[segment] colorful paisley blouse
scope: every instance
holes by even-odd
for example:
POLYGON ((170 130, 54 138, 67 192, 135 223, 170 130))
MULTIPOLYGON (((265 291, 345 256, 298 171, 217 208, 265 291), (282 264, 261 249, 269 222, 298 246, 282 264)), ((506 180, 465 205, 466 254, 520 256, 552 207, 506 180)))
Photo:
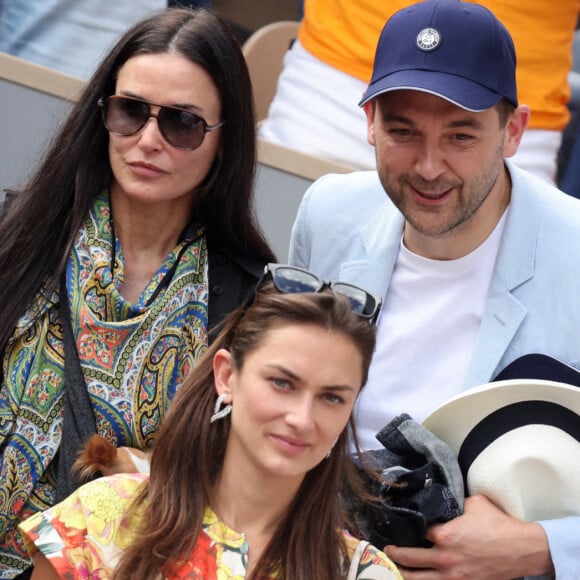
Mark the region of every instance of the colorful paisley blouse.
MULTIPOLYGON (((160 421, 182 380, 207 348, 208 278, 206 242, 202 229, 191 227, 155 274, 135 304, 125 300, 118 290, 124 279, 124 260, 119 241, 114 234, 106 191, 95 202, 76 239, 67 263, 67 290, 78 354, 95 415, 97 431, 118 445, 144 449, 150 447, 160 421)), ((57 291, 43 288, 19 322, 4 354, 0 395, 0 579, 11 579, 28 566, 30 561, 16 528, 19 521, 54 504, 56 461, 52 461, 60 445, 63 415, 63 342, 57 291)))
MULTIPOLYGON (((131 520, 124 516, 148 476, 144 474, 121 474, 96 480, 80 488, 64 501, 45 512, 36 514, 19 527, 27 536, 27 546, 32 555, 38 550, 46 556, 62 578, 69 578, 106 580, 110 578, 121 551, 128 546, 139 523, 138 513, 131 520)), ((245 579, 248 549, 245 536, 229 528, 219 520, 211 509, 207 508, 204 515, 203 532, 188 560, 181 562, 164 575, 167 579, 240 580, 245 579)), ((384 553, 369 545, 362 556, 357 575, 357 580, 394 580, 402 578, 384 553)), ((358 540, 345 534, 348 550, 352 556, 358 540)))

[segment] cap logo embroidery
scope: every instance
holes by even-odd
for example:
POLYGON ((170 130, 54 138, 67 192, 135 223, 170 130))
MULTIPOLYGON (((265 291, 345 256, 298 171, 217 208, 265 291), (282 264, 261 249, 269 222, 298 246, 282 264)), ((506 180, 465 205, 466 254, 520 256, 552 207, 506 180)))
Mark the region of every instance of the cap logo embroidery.
POLYGON ((432 28, 424 28, 418 35, 416 41, 418 48, 424 51, 430 51, 436 48, 440 43, 441 39, 440 35, 438 31, 432 28))

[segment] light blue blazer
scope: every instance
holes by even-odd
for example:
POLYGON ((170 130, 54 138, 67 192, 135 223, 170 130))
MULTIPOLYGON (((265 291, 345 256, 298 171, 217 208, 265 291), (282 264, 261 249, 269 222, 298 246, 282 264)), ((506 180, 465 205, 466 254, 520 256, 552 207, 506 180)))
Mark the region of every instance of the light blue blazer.
MULTIPOLYGON (((505 160, 513 183, 509 211, 473 356, 464 381, 464 389, 489 382, 514 359, 529 353, 544 353, 580 368, 580 200, 570 197, 505 160)), ((328 175, 316 181, 304 195, 292 232, 289 256, 290 263, 313 271, 328 280, 344 280, 363 287, 384 298, 396 260, 405 219, 389 200, 375 171, 337 175, 328 175)), ((577 579, 580 572, 580 517, 542 522, 547 534, 558 580, 577 579)), ((406 408, 396 412, 413 412, 406 408)))

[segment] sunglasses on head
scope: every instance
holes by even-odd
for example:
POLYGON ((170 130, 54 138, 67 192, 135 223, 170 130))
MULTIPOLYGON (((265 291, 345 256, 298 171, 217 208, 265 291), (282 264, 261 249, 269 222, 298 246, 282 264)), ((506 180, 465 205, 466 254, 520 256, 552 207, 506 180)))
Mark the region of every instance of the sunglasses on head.
POLYGON ((159 129, 164 139, 173 147, 184 150, 194 150, 202 144, 206 132, 216 130, 224 125, 224 121, 213 125, 208 125, 202 117, 190 111, 170 106, 158 105, 135 98, 115 95, 98 99, 98 105, 101 110, 104 125, 111 133, 121 136, 131 136, 142 130, 150 117, 156 118, 159 129), (158 113, 152 113, 151 107, 158 107, 158 113))
POLYGON ((265 266, 264 271, 256 287, 256 293, 270 277, 275 287, 279 292, 288 294, 301 293, 317 293, 326 288, 347 297, 355 314, 367 320, 372 324, 376 322, 381 306, 381 298, 357 286, 338 281, 326 281, 311 272, 297 267, 281 264, 270 263, 265 266))

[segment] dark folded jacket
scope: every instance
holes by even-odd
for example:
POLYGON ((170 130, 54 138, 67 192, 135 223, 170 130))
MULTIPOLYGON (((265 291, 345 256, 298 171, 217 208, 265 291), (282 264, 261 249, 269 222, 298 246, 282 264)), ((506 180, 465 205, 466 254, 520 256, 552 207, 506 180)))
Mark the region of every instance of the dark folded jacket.
POLYGON ((381 550, 388 544, 403 546, 430 546, 424 535, 431 524, 446 522, 461 514, 463 510, 464 491, 463 480, 456 456, 450 448, 433 434, 405 413, 394 418, 376 436, 384 448, 365 452, 354 458, 358 466, 363 462, 373 469, 380 472, 382 477, 380 482, 366 478, 369 490, 380 499, 380 509, 365 505, 354 505, 356 517, 361 528, 368 540, 381 550))

